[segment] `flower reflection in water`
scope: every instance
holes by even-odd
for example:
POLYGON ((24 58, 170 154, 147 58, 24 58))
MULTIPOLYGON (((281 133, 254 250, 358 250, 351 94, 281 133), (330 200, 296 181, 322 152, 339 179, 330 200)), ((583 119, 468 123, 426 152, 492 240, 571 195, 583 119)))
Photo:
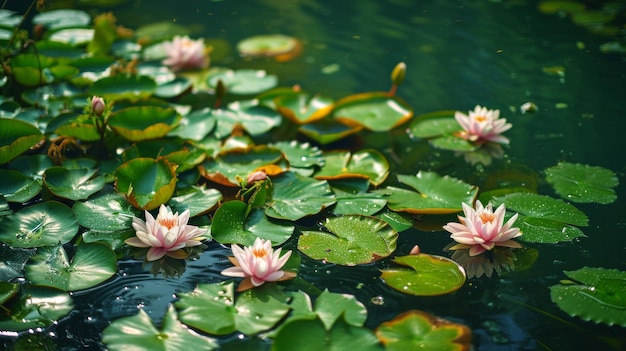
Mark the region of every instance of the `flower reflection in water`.
POLYGON ((496 247, 492 250, 476 256, 471 256, 468 249, 451 249, 457 243, 452 243, 444 248, 445 251, 452 252, 451 258, 465 269, 468 278, 478 278, 484 275, 490 278, 494 273, 501 274, 504 272, 512 271, 515 267, 517 259, 515 252, 515 248, 505 247, 496 247))

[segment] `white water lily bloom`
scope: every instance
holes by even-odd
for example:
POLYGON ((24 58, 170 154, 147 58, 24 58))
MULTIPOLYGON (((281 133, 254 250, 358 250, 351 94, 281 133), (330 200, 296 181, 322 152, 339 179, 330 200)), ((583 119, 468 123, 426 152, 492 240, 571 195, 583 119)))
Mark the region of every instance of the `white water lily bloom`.
POLYGON ((455 114, 455 119, 463 129, 459 135, 463 138, 476 143, 493 142, 503 144, 508 144, 509 140, 501 134, 511 128, 513 124, 507 123, 505 118, 499 118, 500 110, 488 110, 487 108, 477 105, 473 111, 469 111, 469 116, 457 111, 455 114))
POLYGON ((517 213, 513 216, 504 225, 504 215, 506 211, 504 204, 501 204, 494 213, 491 202, 485 208, 480 201, 476 201, 476 210, 463 202, 462 207, 466 217, 458 216, 460 223, 450 222, 442 228, 451 233, 450 237, 459 244, 449 248, 453 250, 469 248, 469 255, 474 256, 488 250, 492 250, 496 246, 500 246, 516 248, 521 248, 520 244, 511 239, 518 237, 522 234, 519 228, 512 227, 518 216, 517 213))
POLYGON ((229 259, 235 266, 223 270, 221 274, 232 277, 240 277, 245 279, 240 284, 237 290, 241 291, 260 286, 266 282, 287 280, 295 277, 295 273, 283 271, 281 269, 289 258, 292 252, 288 251, 281 257, 281 249, 274 250, 271 245, 271 241, 257 238, 253 245, 242 248, 234 244, 231 247, 234 257, 229 257, 229 259))
POLYGON ((162 62, 165 65, 170 67, 173 71, 177 71, 187 69, 207 68, 209 62, 206 48, 205 47, 203 39, 192 40, 187 36, 175 36, 171 41, 163 42, 163 48, 167 56, 162 62))
POLYGON ((201 245, 202 237, 206 230, 187 224, 189 219, 190 213, 188 209, 184 211, 179 215, 178 212, 173 213, 169 207, 161 205, 156 219, 147 211, 145 211, 145 222, 137 217, 133 218, 132 226, 136 231, 136 236, 126 240, 125 243, 134 247, 149 248, 147 255, 147 261, 154 261, 159 259, 166 255, 176 258, 180 258, 185 257, 184 252, 178 251, 186 247, 191 247, 201 245))

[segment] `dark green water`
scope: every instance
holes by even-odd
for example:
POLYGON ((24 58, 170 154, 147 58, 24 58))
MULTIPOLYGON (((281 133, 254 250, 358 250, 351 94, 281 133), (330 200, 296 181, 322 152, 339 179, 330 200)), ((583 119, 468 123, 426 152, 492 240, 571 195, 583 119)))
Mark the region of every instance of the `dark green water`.
MULTIPOLYGON (((554 245, 531 245, 539 250, 539 258, 531 268, 501 276, 471 280, 456 294, 433 298, 409 297, 390 290, 378 280, 378 270, 387 263, 347 268, 304 260, 300 274, 320 288, 353 294, 368 307, 368 326, 373 328, 407 309, 421 309, 447 319, 467 324, 474 332, 474 350, 542 350, 611 349, 596 336, 617 337, 624 328, 600 326, 567 316, 550 301, 549 287, 565 277, 562 272, 587 266, 625 269, 626 237, 625 191, 623 185, 626 119, 626 61, 623 56, 600 53, 599 46, 608 39, 591 33, 560 16, 541 14, 532 1, 421 1, 399 0, 375 1, 288 1, 282 0, 166 1, 140 0, 113 7, 86 8, 95 14, 111 9, 118 18, 118 23, 130 28, 161 21, 173 21, 191 29, 193 37, 224 40, 232 51, 218 50, 213 65, 262 68, 279 76, 281 85, 299 84, 306 90, 338 98, 359 92, 385 90, 389 88, 389 72, 399 60, 408 63, 407 78, 398 93, 418 114, 447 109, 466 111, 478 104, 499 110, 514 126, 506 135, 512 140, 504 158, 492 167, 515 167, 522 164, 537 172, 563 161, 606 167, 619 174, 618 201, 609 205, 577 205, 590 217, 590 226, 582 229, 588 237, 569 243, 554 245), (300 38, 304 47, 301 57, 283 64, 268 60, 242 60, 233 48, 238 41, 255 34, 280 33, 300 38), (529 100, 540 106, 536 114, 521 114, 518 107, 529 100), (564 66, 564 77, 544 73, 542 67, 564 66), (561 317, 573 326, 556 320, 561 317)), ((212 243, 200 259, 190 264, 181 279, 154 278, 133 261, 120 262, 120 274, 108 284, 75 294, 76 311, 49 332, 63 350, 100 348, 101 331, 114 319, 133 314, 142 306, 155 321, 161 318, 176 292, 192 290, 198 282, 221 282, 220 270, 230 265, 223 259, 231 250, 212 243)), ((432 151, 423 157, 386 135, 380 135, 381 150, 394 149, 404 162, 393 167, 406 173, 431 169, 444 173, 452 169, 453 156, 432 151)), ((412 230, 401 233, 397 254, 406 254, 417 242, 424 252, 439 254, 449 241, 447 233, 412 230)), ((491 167, 476 167, 478 181, 490 178, 491 167)), ((250 349, 262 349, 262 343, 251 343, 250 349)))

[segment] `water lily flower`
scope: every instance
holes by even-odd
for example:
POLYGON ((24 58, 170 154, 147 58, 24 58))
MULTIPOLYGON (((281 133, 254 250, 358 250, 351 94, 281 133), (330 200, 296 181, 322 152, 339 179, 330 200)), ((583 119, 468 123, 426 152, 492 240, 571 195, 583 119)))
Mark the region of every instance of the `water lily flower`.
POLYGON ((261 171, 255 171, 248 175, 248 177, 246 183, 249 184, 250 184, 256 181, 259 181, 267 179, 267 175, 265 172, 261 171))
POLYGON ((491 203, 484 207, 480 201, 476 201, 476 207, 475 209, 464 203, 462 205, 463 211, 466 217, 458 216, 460 223, 450 222, 442 228, 451 233, 450 237, 455 240, 458 244, 450 248, 451 250, 462 249, 469 249, 469 255, 474 256, 478 255, 488 250, 492 250, 496 246, 500 246, 516 248, 521 248, 521 245, 512 239, 522 235, 520 229, 512 227, 518 216, 517 213, 513 216, 503 225, 506 209, 503 203, 494 211, 491 203))
POLYGON ((94 114, 99 117, 104 113, 105 109, 106 106, 103 97, 93 96, 91 100, 91 109, 94 114))
POLYGON ((125 243, 132 246, 142 248, 149 248, 147 255, 147 261, 154 261, 159 259, 166 255, 176 258, 183 258, 187 256, 182 249, 186 247, 192 247, 201 245, 202 237, 206 230, 187 224, 189 219, 190 213, 189 209, 185 210, 179 216, 178 212, 173 213, 169 207, 161 205, 156 219, 147 211, 145 211, 145 222, 137 217, 133 218, 132 225, 136 232, 136 236, 126 240, 125 243))
POLYGON ((493 142, 503 144, 509 144, 509 139, 500 134, 512 128, 512 124, 506 123, 506 119, 499 118, 500 110, 488 110, 487 108, 477 105, 473 111, 469 111, 469 116, 457 111, 455 114, 455 119, 463 129, 460 133, 461 137, 467 140, 481 144, 485 142, 493 142))
POLYGON ((170 67, 174 71, 189 69, 206 68, 209 62, 206 48, 205 47, 203 39, 192 40, 187 36, 176 36, 170 41, 163 42, 163 48, 167 56, 162 62, 165 65, 170 67))
POLYGON ((258 238, 257 237, 253 245, 242 248, 234 244, 230 247, 234 256, 228 258, 235 267, 231 267, 222 271, 221 274, 232 277, 240 277, 245 278, 238 287, 237 291, 243 291, 251 288, 260 286, 266 282, 287 280, 296 277, 295 273, 280 270, 288 260, 291 254, 291 250, 287 251, 281 258, 281 249, 274 250, 271 245, 271 241, 258 238))

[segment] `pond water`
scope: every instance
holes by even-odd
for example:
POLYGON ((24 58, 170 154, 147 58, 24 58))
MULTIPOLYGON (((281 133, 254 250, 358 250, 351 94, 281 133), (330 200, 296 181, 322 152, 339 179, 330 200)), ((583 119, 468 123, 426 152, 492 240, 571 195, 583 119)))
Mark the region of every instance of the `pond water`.
MULTIPOLYGON (((407 64, 407 75, 397 94, 410 104, 417 115, 438 110, 468 111, 478 104, 497 110, 514 126, 507 134, 511 142, 503 159, 488 166, 468 165, 459 172, 461 161, 450 152, 432 149, 425 154, 406 145, 405 137, 383 133, 372 135, 381 151, 396 154, 401 162, 392 165, 393 172, 411 174, 423 169, 460 177, 472 177, 471 182, 487 189, 499 172, 524 168, 538 173, 562 161, 600 166, 613 170, 620 178, 617 201, 609 205, 577 204, 590 218, 585 238, 562 244, 524 244, 537 249, 539 256, 530 268, 499 275, 471 279, 455 294, 434 297, 414 297, 393 291, 379 280, 379 269, 390 266, 389 260, 351 268, 328 264, 304 258, 299 274, 321 289, 354 295, 368 308, 367 326, 372 328, 406 310, 419 309, 469 326, 473 330, 474 350, 529 350, 612 349, 600 339, 623 336, 624 328, 599 325, 566 315, 550 299, 549 287, 567 277, 562 273, 586 266, 625 269, 626 235, 625 193, 623 177, 626 166, 620 153, 626 151, 625 123, 626 61, 623 55, 601 53, 599 48, 608 38, 594 33, 558 14, 542 14, 534 1, 421 1, 401 0, 367 1, 302 0, 196 1, 157 1, 137 0, 110 7, 83 7, 94 14, 111 9, 121 25, 131 28, 162 21, 173 21, 190 29, 192 37, 203 37, 223 44, 215 48, 212 65, 264 69, 278 76, 282 86, 298 84, 305 89, 337 98, 364 91, 383 91, 389 89, 389 72, 400 60, 407 64), (299 38, 303 45, 302 54, 291 62, 239 58, 234 47, 238 41, 253 35, 279 33, 299 38), (536 113, 521 114, 519 107, 529 101, 539 106, 536 113), (549 74, 553 67, 559 67, 560 74, 549 74)), ((230 249, 212 242, 198 260, 189 263, 181 278, 154 277, 135 260, 119 261, 119 273, 105 284, 73 294, 76 309, 48 332, 60 350, 102 349, 101 332, 114 319, 135 314, 140 306, 156 321, 160 320, 177 292, 191 291, 198 282, 222 282, 220 271, 229 266, 230 249)), ((401 233, 396 254, 406 254, 417 243, 424 252, 450 256, 441 249, 451 241, 445 231, 411 229, 401 233)), ((270 349, 264 341, 251 341, 247 349, 270 349)), ((549 191, 546 184, 538 184, 539 189, 549 191)))

